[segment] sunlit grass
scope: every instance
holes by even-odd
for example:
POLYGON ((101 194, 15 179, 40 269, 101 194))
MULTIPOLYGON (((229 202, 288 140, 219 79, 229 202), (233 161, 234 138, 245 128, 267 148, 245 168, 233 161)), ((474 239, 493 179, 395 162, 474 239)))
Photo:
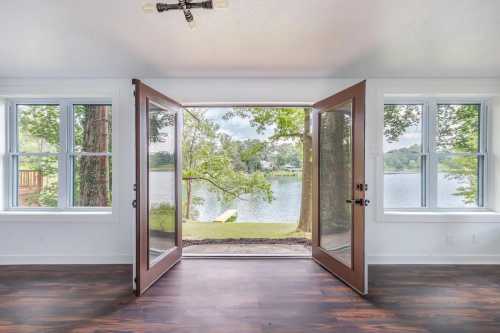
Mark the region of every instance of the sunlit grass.
POLYGON ((197 240, 206 239, 224 239, 233 238, 231 239, 248 238, 280 239, 287 238, 310 238, 310 234, 307 234, 296 229, 296 224, 292 223, 230 223, 200 222, 189 222, 182 224, 182 229, 183 239, 197 240))

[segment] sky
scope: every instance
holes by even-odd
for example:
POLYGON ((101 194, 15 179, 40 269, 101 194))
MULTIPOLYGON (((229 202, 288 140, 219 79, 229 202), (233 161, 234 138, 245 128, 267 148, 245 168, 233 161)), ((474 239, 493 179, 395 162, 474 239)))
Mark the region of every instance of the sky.
POLYGON ((257 133, 256 129, 250 126, 248 119, 244 119, 239 117, 235 117, 229 120, 224 120, 223 117, 226 112, 233 108, 208 108, 205 113, 207 118, 217 123, 220 127, 220 131, 229 135, 233 138, 238 140, 253 139, 259 139, 264 140, 270 137, 273 133, 273 128, 271 127, 267 128, 262 134, 257 133))
POLYGON ((408 147, 415 144, 421 145, 422 143, 421 126, 420 125, 416 125, 408 127, 404 133, 400 136, 398 141, 393 142, 389 143, 384 138, 384 153, 389 151, 394 150, 405 147, 408 147))

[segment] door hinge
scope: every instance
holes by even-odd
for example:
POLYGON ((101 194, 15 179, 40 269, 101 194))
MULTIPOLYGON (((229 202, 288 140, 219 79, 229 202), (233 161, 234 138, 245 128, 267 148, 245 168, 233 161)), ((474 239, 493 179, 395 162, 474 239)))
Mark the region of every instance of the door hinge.
POLYGON ((137 185, 135 184, 133 184, 133 191, 137 191, 137 185))
POLYGON ((137 207, 137 200, 133 200, 132 203, 132 207, 135 208, 137 207))

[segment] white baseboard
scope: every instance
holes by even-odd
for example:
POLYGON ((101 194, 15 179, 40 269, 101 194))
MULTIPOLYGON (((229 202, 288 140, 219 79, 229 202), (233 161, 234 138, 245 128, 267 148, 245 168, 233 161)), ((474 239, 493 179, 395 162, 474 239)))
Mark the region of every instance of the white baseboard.
POLYGON ((72 264, 132 264, 134 258, 130 255, 119 255, 97 256, 47 256, 25 255, 0 255, 0 265, 44 265, 57 264, 61 265, 72 264))
POLYGON ((462 255, 440 256, 398 256, 384 255, 378 256, 376 255, 367 257, 368 264, 378 265, 401 264, 439 264, 443 265, 447 264, 460 265, 500 265, 500 255, 462 255))

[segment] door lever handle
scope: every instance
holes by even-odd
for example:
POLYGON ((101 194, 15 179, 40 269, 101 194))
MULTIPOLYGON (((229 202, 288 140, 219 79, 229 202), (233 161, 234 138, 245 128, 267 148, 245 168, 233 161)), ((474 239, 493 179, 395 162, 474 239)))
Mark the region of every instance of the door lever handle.
POLYGON ((370 201, 370 200, 361 198, 361 199, 350 200, 346 200, 346 203, 353 204, 357 204, 365 207, 369 205, 370 201))

